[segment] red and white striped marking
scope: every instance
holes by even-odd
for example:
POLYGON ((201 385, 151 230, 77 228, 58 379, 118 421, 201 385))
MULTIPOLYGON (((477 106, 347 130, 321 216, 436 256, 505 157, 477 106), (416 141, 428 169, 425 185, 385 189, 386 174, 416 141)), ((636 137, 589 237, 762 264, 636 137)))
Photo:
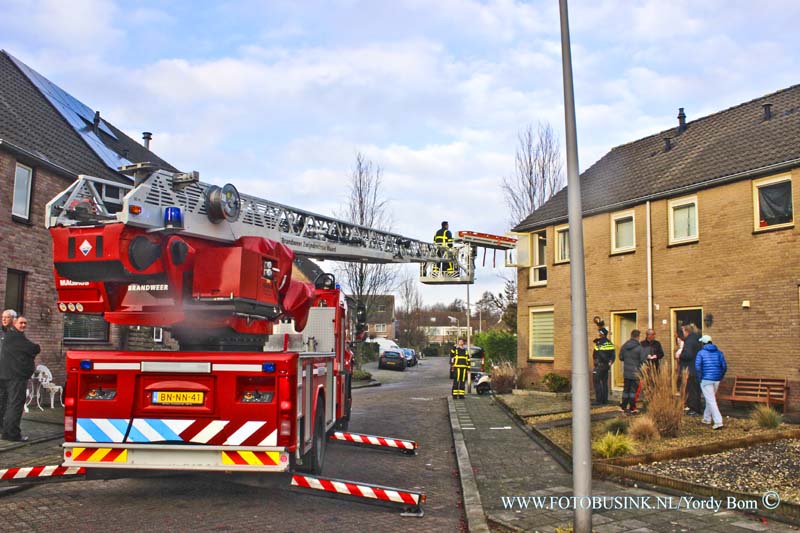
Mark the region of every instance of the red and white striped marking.
POLYGON ((0 480, 9 480, 63 476, 82 475, 86 473, 84 467, 67 467, 52 465, 50 466, 39 466, 19 468, 10 468, 0 470, 0 480))
POLYGON ((425 494, 412 492, 394 488, 360 484, 348 481, 314 477, 302 475, 293 475, 291 485, 298 487, 382 501, 418 507, 425 502, 425 494))
POLYGON ((412 451, 416 450, 418 446, 416 442, 409 440, 392 438, 345 432, 334 432, 329 439, 340 441, 399 449, 412 451))

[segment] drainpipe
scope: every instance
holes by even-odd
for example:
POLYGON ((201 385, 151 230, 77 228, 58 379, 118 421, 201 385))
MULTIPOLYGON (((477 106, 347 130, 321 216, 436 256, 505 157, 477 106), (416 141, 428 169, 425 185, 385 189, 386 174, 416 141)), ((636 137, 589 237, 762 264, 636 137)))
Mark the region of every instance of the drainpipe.
POLYGON ((649 199, 646 203, 646 237, 647 289, 647 307, 648 329, 653 328, 653 285, 652 262, 651 235, 651 205, 649 199))

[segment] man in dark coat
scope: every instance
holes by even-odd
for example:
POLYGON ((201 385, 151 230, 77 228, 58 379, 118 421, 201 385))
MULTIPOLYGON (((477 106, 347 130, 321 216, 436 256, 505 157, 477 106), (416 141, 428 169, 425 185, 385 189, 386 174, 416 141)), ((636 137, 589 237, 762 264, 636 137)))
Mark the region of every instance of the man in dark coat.
POLYGON ((704 411, 701 402, 701 394, 700 385, 696 375, 695 360, 697 354, 701 348, 700 337, 694 324, 682 325, 682 331, 684 338, 684 345, 680 356, 679 363, 680 370, 688 369, 688 375, 686 393, 686 407, 690 416, 697 416, 704 411))
POLYGON ((655 339, 656 334, 654 329, 651 328, 646 330, 646 335, 645 340, 641 342, 641 345, 644 350, 646 357, 646 362, 654 364, 659 369, 661 359, 664 357, 664 351, 660 342, 655 339))
POLYGON ((634 414, 638 412, 635 398, 638 388, 640 375, 639 374, 640 367, 644 364, 646 357, 639 341, 640 335, 640 330, 634 329, 631 333, 631 338, 620 348, 619 358, 624 364, 623 370, 624 386, 620 408, 622 411, 634 414))
POLYGON ((27 383, 33 374, 35 369, 34 358, 40 351, 40 346, 30 341, 24 333, 28 323, 26 317, 20 316, 15 320, 14 329, 7 330, 0 355, 0 405, 5 405, 5 411, 2 415, 2 436, 3 440, 20 441, 27 441, 29 437, 21 435, 20 424, 26 398, 27 383))

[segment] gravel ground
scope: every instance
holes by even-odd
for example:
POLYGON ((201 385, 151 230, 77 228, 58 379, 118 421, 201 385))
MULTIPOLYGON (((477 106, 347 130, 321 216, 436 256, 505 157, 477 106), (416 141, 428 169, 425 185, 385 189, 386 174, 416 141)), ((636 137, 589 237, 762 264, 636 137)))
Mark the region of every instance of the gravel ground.
POLYGON ((797 480, 800 470, 800 440, 791 439, 777 441, 700 457, 659 462, 631 467, 636 470, 662 475, 730 490, 760 495, 769 490, 777 491, 783 500, 800 504, 800 485, 797 480))

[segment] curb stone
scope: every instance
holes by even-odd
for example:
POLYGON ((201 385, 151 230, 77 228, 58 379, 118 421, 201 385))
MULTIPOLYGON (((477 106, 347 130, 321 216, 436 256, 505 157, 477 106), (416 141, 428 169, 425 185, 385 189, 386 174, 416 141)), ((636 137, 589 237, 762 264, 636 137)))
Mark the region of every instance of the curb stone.
POLYGON ((452 431, 462 490, 462 496, 469 533, 490 533, 482 505, 480 496, 467 449, 459 422, 455 412, 455 404, 452 397, 448 396, 447 398, 452 431))

